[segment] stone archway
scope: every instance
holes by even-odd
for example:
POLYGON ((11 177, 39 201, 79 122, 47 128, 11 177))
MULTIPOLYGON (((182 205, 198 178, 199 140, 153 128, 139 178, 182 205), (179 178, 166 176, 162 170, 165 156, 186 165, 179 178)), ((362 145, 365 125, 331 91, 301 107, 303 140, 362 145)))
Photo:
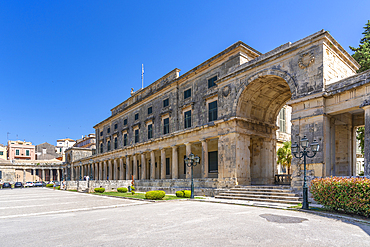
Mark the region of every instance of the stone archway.
MULTIPOLYGON (((280 110, 295 93, 296 89, 296 85, 291 77, 286 72, 274 70, 265 70, 250 77, 244 83, 240 88, 236 105, 236 115, 240 123, 238 126, 238 132, 241 134, 239 138, 246 140, 242 142, 249 144, 247 152, 249 153, 249 161, 247 165, 250 166, 246 170, 247 180, 252 184, 273 184, 276 172, 276 131, 277 129, 276 120, 280 110)), ((244 165, 245 162, 237 162, 244 165)))

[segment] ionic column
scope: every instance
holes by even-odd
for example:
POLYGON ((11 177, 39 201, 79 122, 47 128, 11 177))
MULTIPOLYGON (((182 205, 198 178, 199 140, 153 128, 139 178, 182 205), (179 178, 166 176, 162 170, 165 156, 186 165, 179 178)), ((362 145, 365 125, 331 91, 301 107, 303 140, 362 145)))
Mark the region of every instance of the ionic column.
POLYGON ((49 172, 50 174, 49 181, 53 181, 53 172, 51 168, 49 172))
POLYGON ((172 179, 178 179, 178 147, 175 145, 173 145, 172 148, 172 179))
POLYGON ((166 161, 165 153, 165 149, 164 148, 160 149, 161 151, 161 166, 160 177, 161 179, 165 179, 166 177, 166 165, 165 161, 166 161))
POLYGON ((124 179, 128 180, 132 179, 130 177, 130 158, 127 154, 126 157, 126 178, 124 179))
POLYGON ((145 157, 145 153, 141 153, 141 178, 139 179, 146 179, 146 166, 145 157))
POLYGON ((364 143, 364 175, 368 177, 370 176, 370 102, 366 101, 365 101, 362 106, 364 106, 362 108, 364 109, 365 113, 364 112, 365 124, 364 143))
POLYGON ((57 169, 57 181, 61 182, 60 181, 60 171, 61 170, 57 169))
POLYGON ((133 156, 133 178, 136 179, 137 179, 136 174, 137 176, 137 158, 135 154, 133 156))
POLYGON ((117 165, 117 161, 115 158, 113 161, 114 170, 113 171, 113 176, 114 180, 118 180, 117 175, 117 168, 118 170, 117 165))
POLYGON ((120 158, 119 161, 120 174, 119 175, 119 180, 124 180, 124 176, 123 163, 123 158, 120 158))
POLYGON ((201 172, 202 178, 207 178, 208 176, 208 140, 206 139, 204 139, 201 141, 202 145, 202 151, 201 168, 201 172))
MULTIPOLYGON (((191 143, 187 142, 186 144, 185 142, 186 148, 186 156, 189 156, 191 153, 191 143)), ((191 168, 188 166, 186 166, 186 178, 189 179, 191 178, 191 168)))
POLYGON ((150 154, 151 158, 150 171, 150 179, 153 180, 155 179, 155 155, 154 151, 151 151, 150 154))

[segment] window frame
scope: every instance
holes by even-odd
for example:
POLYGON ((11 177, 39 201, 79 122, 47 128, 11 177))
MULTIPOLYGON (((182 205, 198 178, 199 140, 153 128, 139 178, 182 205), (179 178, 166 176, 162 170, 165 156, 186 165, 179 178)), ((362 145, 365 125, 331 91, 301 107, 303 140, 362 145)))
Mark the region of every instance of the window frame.
POLYGON ((139 143, 139 129, 135 129, 134 132, 134 141, 135 143, 139 143))
POLYGON ((216 76, 212 76, 211 78, 207 79, 208 87, 208 89, 216 86, 218 85, 214 82, 217 81, 218 77, 218 75, 214 75, 216 76))
POLYGON ((151 105, 149 108, 148 106, 147 113, 149 115, 153 114, 153 109, 151 105))
POLYGON ((191 98, 192 95, 191 88, 184 90, 184 94, 183 97, 184 95, 184 100, 191 98), (187 93, 188 92, 190 93, 187 93), (190 95, 187 95, 188 94, 190 95))
POLYGON ((208 152, 208 173, 218 173, 218 151, 211 151, 213 152, 208 152), (211 155, 216 155, 217 165, 217 169, 212 169, 211 171, 212 166, 211 165, 212 158, 211 160, 211 155))
POLYGON ((191 128, 192 126, 192 110, 187 110, 189 111, 185 111, 184 114, 184 129, 191 128), (190 113, 190 117, 189 114, 187 113, 190 113), (187 115, 188 114, 188 117, 187 115))
POLYGON ((165 118, 163 120, 163 135, 169 134, 170 132, 170 124, 169 117, 165 118), (166 119, 168 122, 169 123, 165 123, 166 119))
POLYGON ((167 99, 164 99, 162 104, 163 108, 170 106, 169 105, 169 98, 165 98, 167 99), (165 104, 166 102, 166 106, 165 104))
POLYGON ((137 120, 139 120, 139 113, 135 113, 134 118, 135 122, 137 120))
POLYGON ((215 101, 209 102, 208 105, 208 120, 209 122, 216 121, 218 118, 218 103, 216 99, 215 101), (216 107, 211 109, 211 104, 214 104, 215 102, 216 107))
POLYGON ((152 139, 153 137, 153 124, 151 123, 149 124, 148 124, 147 128, 148 136, 148 140, 152 139))
POLYGON ((123 136, 123 146, 127 146, 128 142, 127 143, 128 139, 128 133, 124 133, 123 136))

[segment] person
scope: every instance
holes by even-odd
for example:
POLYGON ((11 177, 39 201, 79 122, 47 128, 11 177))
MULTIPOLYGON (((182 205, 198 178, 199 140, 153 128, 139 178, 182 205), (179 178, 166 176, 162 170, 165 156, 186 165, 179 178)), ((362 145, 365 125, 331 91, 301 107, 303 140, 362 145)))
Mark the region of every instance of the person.
POLYGON ((56 182, 54 182, 53 184, 53 188, 55 191, 56 186, 56 182))

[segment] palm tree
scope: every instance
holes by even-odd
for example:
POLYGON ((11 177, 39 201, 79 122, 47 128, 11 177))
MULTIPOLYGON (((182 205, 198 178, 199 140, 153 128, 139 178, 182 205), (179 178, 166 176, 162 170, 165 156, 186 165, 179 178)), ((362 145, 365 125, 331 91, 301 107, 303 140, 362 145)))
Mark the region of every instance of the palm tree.
POLYGON ((277 158, 278 156, 277 163, 278 164, 282 165, 282 167, 286 167, 288 171, 288 176, 290 173, 291 163, 292 159, 291 148, 291 141, 288 141, 283 143, 283 147, 279 148, 277 152, 277 158))

